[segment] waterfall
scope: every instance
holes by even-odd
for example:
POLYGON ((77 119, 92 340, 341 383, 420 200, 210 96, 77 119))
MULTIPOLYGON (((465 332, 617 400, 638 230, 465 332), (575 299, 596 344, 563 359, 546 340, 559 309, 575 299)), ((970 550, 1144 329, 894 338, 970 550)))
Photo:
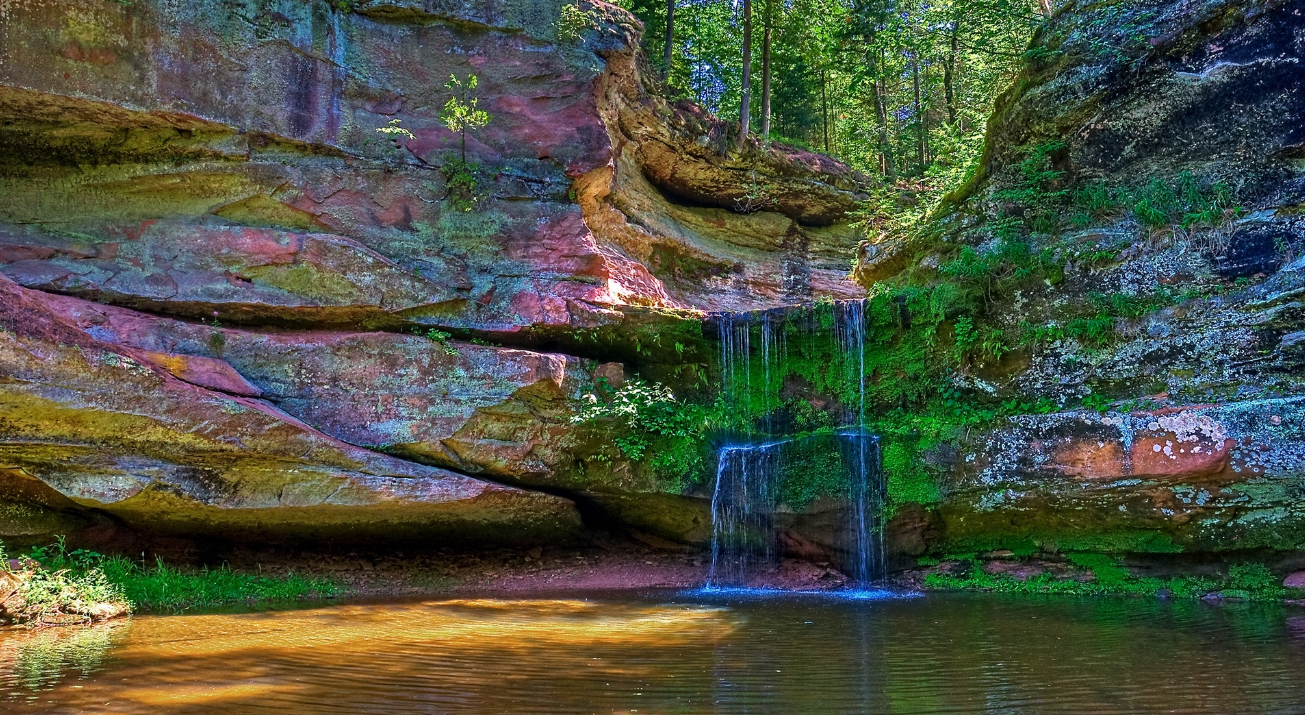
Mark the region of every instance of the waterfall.
POLYGON ((840 433, 839 446, 849 470, 849 520, 845 548, 849 558, 848 573, 858 585, 867 585, 882 579, 886 574, 883 535, 883 520, 886 492, 886 485, 882 471, 878 436, 862 431, 840 433))
POLYGON ((722 393, 732 423, 717 454, 717 467, 711 502, 712 534, 708 588, 746 585, 763 567, 775 565, 779 556, 776 512, 786 468, 800 468, 801 458, 796 465, 786 465, 785 450, 797 448, 794 441, 776 437, 774 415, 784 402, 776 399, 784 382, 788 330, 820 344, 833 355, 830 366, 852 390, 853 398, 844 400, 843 428, 819 440, 808 438, 797 441, 807 448, 838 452, 847 479, 847 531, 837 549, 845 553, 844 570, 861 586, 884 577, 883 523, 886 489, 880 463, 879 439, 866 430, 865 301, 840 301, 829 307, 803 308, 797 321, 786 313, 769 311, 756 314, 721 314, 717 322, 722 393), (823 320, 815 320, 817 310, 832 310, 832 325, 827 312, 823 320))
POLYGON ((845 380, 857 386, 856 404, 849 406, 854 413, 854 430, 840 434, 840 445, 845 463, 849 465, 849 500, 850 512, 847 550, 851 559, 851 576, 862 586, 886 576, 882 523, 886 504, 886 480, 882 471, 879 438, 866 431, 865 304, 864 299, 837 302, 834 307, 835 323, 835 338, 838 344, 845 380))
POLYGON ((711 564, 707 588, 744 586, 760 567, 772 565, 776 557, 773 518, 776 493, 775 489, 781 465, 782 443, 722 447, 719 454, 715 487, 711 504, 713 531, 711 546, 711 564))

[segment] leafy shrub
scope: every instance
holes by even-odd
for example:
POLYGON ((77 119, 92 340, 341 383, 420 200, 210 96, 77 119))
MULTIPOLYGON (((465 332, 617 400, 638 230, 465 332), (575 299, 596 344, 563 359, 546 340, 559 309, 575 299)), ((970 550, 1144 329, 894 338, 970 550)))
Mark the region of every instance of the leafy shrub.
POLYGON ((623 455, 634 460, 641 460, 652 439, 656 436, 683 438, 700 438, 705 428, 701 409, 676 399, 671 389, 659 383, 651 384, 639 379, 627 380, 620 388, 612 390, 606 380, 600 379, 598 389, 585 397, 587 403, 579 413, 571 418, 575 424, 605 420, 616 420, 619 433, 613 440, 623 455))
MULTIPOLYGON (((84 550, 67 551, 62 536, 54 547, 32 549, 26 560, 31 567, 21 575, 16 595, 6 604, 3 615, 16 622, 38 624, 85 623, 121 615, 129 610, 130 604, 120 586, 112 581, 100 567, 98 555, 84 550)), ((0 548, 0 559, 4 556, 0 548)))
POLYGON ((591 25, 590 14, 582 10, 575 3, 566 3, 561 6, 559 16, 556 25, 556 30, 558 39, 565 42, 573 42, 581 37, 582 32, 591 25))

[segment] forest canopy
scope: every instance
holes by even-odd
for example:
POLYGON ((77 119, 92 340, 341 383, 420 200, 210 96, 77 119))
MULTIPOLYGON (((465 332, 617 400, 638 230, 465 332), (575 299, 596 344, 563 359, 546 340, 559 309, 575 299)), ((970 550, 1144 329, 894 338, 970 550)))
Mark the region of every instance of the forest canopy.
POLYGON ((669 0, 619 0, 645 23, 644 47, 654 67, 666 80, 669 94, 690 98, 724 119, 738 121, 746 103, 751 133, 759 139, 777 141, 828 153, 861 170, 933 194, 962 181, 981 153, 984 125, 997 95, 1009 84, 1024 58, 1030 37, 1050 8, 1038 0, 669 0), (667 43, 668 18, 673 32, 667 43))

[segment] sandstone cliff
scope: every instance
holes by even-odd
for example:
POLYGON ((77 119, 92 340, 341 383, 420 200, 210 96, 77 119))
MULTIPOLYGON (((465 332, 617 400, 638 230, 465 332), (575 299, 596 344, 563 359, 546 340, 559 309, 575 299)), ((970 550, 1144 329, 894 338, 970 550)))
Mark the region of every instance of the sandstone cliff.
POLYGON ((249 538, 530 540, 566 538, 581 526, 572 498, 619 500, 619 513, 656 531, 665 507, 679 520, 669 535, 702 534, 702 504, 625 473, 638 465, 606 463, 607 477, 577 474, 577 462, 596 447, 569 420, 597 378, 619 383, 630 370, 695 385, 711 353, 699 323, 702 310, 765 308, 824 295, 845 298, 864 294, 845 274, 857 238, 845 220, 866 179, 825 158, 794 151, 728 147, 724 125, 688 105, 670 105, 645 87, 637 53, 638 22, 613 5, 582 3, 582 24, 563 28, 557 0, 196 3, 16 0, 0 4, 0 293, 0 537, 37 537, 108 523, 156 533, 249 538), (458 162, 459 139, 438 120, 449 77, 471 75, 491 123, 467 135, 467 167, 458 162), (549 487, 549 495, 502 484, 549 487))

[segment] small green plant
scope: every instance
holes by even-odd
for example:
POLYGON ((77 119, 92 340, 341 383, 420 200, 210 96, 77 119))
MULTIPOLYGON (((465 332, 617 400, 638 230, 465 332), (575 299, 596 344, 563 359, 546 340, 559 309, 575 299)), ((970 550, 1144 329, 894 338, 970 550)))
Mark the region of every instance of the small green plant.
POLYGON ((573 42, 581 37, 583 31, 591 25, 590 14, 580 9, 576 3, 566 3, 561 6, 559 17, 556 23, 556 30, 558 39, 564 42, 573 42))
POLYGON ((969 316, 964 316, 956 319, 953 326, 955 339, 956 357, 958 360, 972 349, 978 340, 978 333, 974 327, 973 321, 969 316))
POLYGON ((1091 393, 1082 398, 1083 407, 1087 409, 1099 412, 1104 412, 1108 410, 1112 402, 1110 399, 1103 395, 1095 393, 1091 393))
POLYGON ((445 161, 440 168, 445 177, 448 188, 447 196, 453 208, 464 213, 472 211, 486 198, 482 189, 482 181, 480 177, 480 165, 473 163, 469 163, 456 158, 452 158, 445 161))
POLYGON ((1053 167, 1053 158, 1065 149, 1065 143, 1057 141, 1025 147, 1020 150, 1023 158, 1017 166, 1016 180, 997 192, 996 198, 1011 208, 1002 211, 1005 221, 995 227, 994 233, 1003 238, 1012 238, 1018 229, 1045 234, 1053 234, 1059 232, 1061 212, 1058 207, 1069 193, 1064 186, 1065 173, 1053 167))
POLYGON ((409 130, 401 125, 401 120, 397 118, 391 120, 384 126, 376 129, 376 132, 387 135, 397 145, 401 138, 410 140, 415 139, 415 135, 409 130))
POLYGON ((454 94, 446 103, 440 113, 440 120, 452 131, 459 134, 460 142, 460 161, 466 166, 466 130, 487 126, 490 121, 490 115, 478 107, 478 98, 472 93, 478 88, 478 77, 470 73, 465 80, 460 80, 454 75, 450 75, 450 81, 444 86, 454 94))
POLYGON ((751 169, 748 181, 744 186, 744 193, 735 199, 735 210, 740 213, 753 213, 771 207, 778 203, 777 199, 771 197, 772 188, 771 184, 758 182, 756 171, 751 169))
MULTIPOLYGON (((53 546, 34 548, 24 560, 30 566, 21 574, 15 597, 0 615, 16 622, 39 625, 50 624, 86 623, 116 616, 129 611, 130 604, 118 584, 112 583, 100 567, 98 555, 82 550, 67 551, 65 539, 61 536, 53 546)), ((0 548, 0 560, 5 556, 0 548)))
POLYGON ((457 355, 458 353, 455 347, 449 343, 452 338, 451 333, 434 328, 430 328, 424 331, 417 330, 413 332, 418 335, 441 345, 446 355, 457 355))
POLYGON ((1272 600, 1284 597, 1288 593, 1281 583, 1265 565, 1260 563, 1244 563, 1231 566, 1228 575, 1227 589, 1240 593, 1234 594, 1252 600, 1272 600))

